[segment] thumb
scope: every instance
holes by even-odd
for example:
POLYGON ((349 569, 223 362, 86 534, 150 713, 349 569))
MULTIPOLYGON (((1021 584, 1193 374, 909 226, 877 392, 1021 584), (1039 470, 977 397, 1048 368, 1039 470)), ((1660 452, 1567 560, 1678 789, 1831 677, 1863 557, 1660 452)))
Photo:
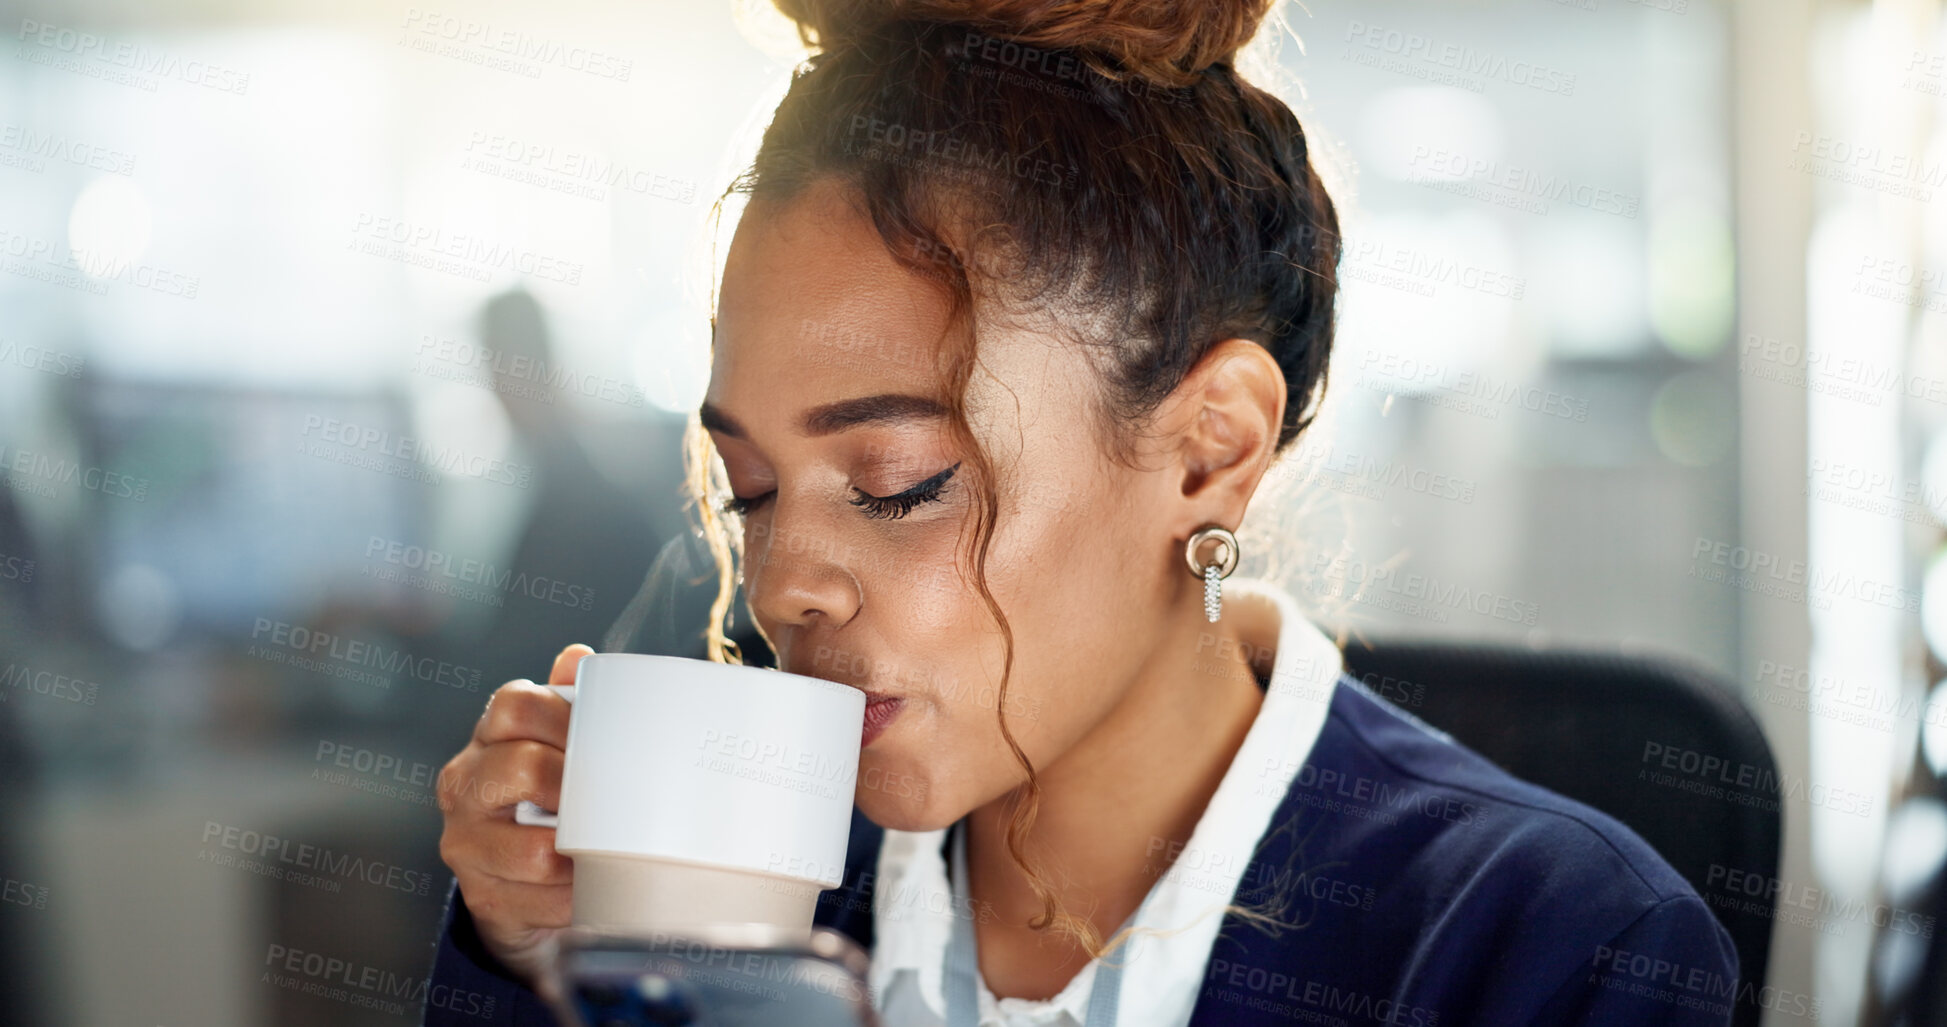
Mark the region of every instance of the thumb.
POLYGON ((547 683, 569 685, 575 683, 577 665, 583 657, 595 653, 591 646, 579 643, 575 643, 566 647, 557 655, 547 683))

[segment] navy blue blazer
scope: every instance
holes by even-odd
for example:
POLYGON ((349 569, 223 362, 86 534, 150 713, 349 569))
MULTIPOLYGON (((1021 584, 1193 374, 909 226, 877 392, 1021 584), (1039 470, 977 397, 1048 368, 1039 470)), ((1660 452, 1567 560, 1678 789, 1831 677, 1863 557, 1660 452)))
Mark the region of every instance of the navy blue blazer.
MULTIPOLYGON (((1619 1026, 1727 1024, 1741 995, 1733 941, 1695 891, 1638 836, 1609 816, 1513 777, 1377 696, 1349 675, 1341 675, 1324 724, 1304 767, 1262 769, 1286 795, 1241 881, 1234 903, 1270 907, 1287 926, 1266 927, 1228 913, 1206 965, 1190 1027, 1333 1024, 1435 1027, 1565 1024, 1619 1026)), ((542 1027, 554 1021, 532 992, 484 950, 455 886, 426 994, 426 1027, 542 1027)), ((855 810, 844 882, 822 894, 815 919, 872 949, 872 889, 882 831, 855 810)))

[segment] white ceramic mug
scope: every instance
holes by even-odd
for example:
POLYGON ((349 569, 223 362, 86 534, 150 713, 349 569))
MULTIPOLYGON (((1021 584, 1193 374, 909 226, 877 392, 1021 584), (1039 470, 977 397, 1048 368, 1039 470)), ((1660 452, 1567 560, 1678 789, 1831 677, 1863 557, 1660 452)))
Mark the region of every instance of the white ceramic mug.
POLYGON ((676 931, 703 925, 761 923, 810 932, 818 893, 842 883, 860 749, 865 694, 847 685, 779 671, 678 657, 596 653, 580 660, 574 686, 547 686, 573 703, 557 815, 524 800, 515 811, 519 823, 556 827, 555 849, 574 860, 573 925, 621 932, 676 931))

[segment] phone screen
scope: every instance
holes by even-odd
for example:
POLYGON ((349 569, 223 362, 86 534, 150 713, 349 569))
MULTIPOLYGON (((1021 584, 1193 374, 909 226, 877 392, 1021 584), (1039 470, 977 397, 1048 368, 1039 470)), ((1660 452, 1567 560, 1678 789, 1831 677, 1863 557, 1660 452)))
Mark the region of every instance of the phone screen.
POLYGON ((557 959, 557 1005, 565 1005, 584 1027, 871 1027, 877 1025, 861 970, 862 952, 836 953, 829 937, 814 945, 731 946, 700 938, 664 936, 651 939, 614 937, 583 939, 564 946, 557 959))

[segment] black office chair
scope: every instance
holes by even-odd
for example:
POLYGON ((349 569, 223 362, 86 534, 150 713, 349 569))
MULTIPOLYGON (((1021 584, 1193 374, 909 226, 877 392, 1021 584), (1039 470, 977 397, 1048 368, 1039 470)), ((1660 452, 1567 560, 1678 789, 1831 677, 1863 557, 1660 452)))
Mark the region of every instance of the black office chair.
POLYGON ((1702 894, 1734 940, 1742 971, 1734 1024, 1757 1025, 1763 1010, 1750 999, 1764 983, 1773 918, 1767 901, 1727 887, 1723 869, 1712 880, 1712 867, 1729 868, 1767 882, 1775 878, 1779 859, 1782 805, 1775 763, 1758 725, 1725 681, 1707 670, 1666 658, 1631 658, 1608 654, 1534 651, 1518 648, 1373 640, 1369 647, 1355 639, 1346 645, 1347 670, 1375 691, 1522 779, 1604 811, 1637 832, 1702 894), (1746 803, 1707 793, 1709 788, 1738 792, 1746 803), (1703 761, 1711 757, 1723 768, 1705 776, 1703 761), (1704 789, 1705 794, 1675 786, 1680 782, 1704 789))

